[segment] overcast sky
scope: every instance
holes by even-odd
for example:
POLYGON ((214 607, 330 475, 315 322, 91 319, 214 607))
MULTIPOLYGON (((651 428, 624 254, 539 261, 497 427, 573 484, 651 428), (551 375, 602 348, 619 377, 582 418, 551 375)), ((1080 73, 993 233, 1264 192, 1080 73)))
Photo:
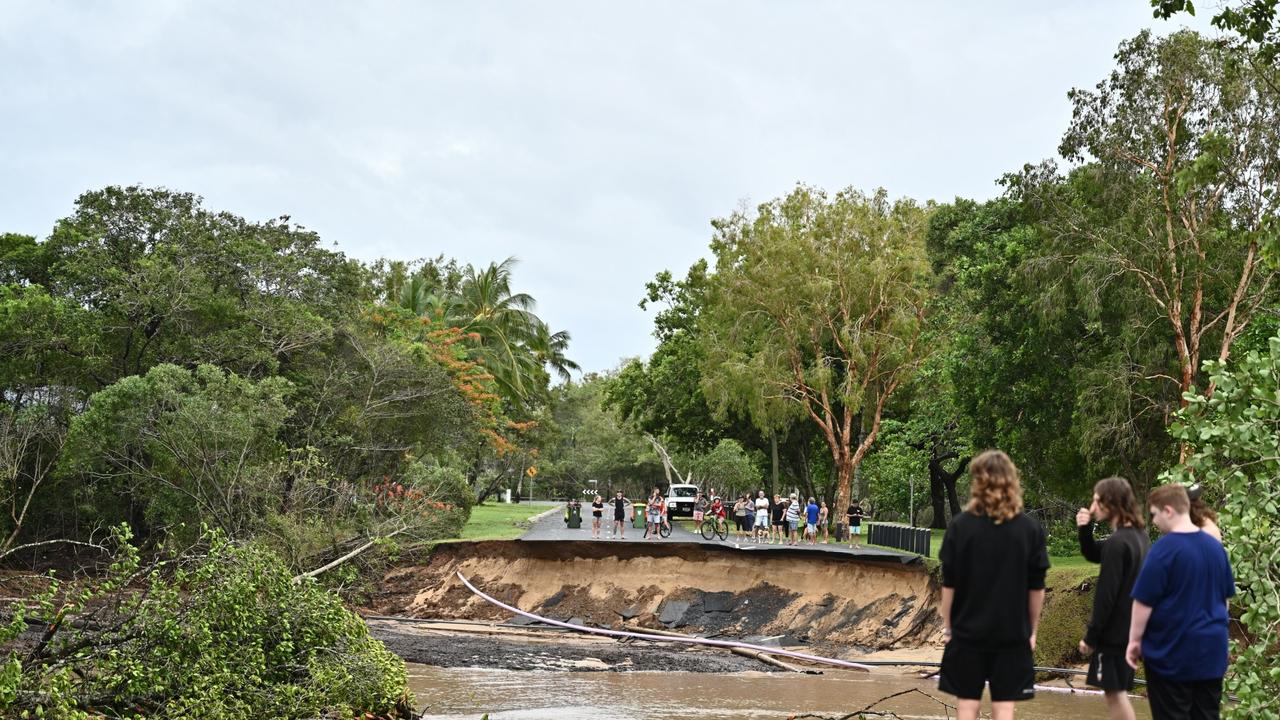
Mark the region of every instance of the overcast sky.
POLYGON ((798 180, 831 189, 852 185, 926 200, 994 196, 999 175, 1053 154, 1070 115, 1066 90, 1096 84, 1111 68, 1116 44, 1147 26, 1163 33, 1197 20, 1153 21, 1147 0, 963 2, 501 2, 5 2, 0 12, 0 230, 45 236, 82 191, 112 184, 161 185, 203 195, 207 206, 259 220, 286 214, 354 257, 410 259, 443 254, 476 264, 517 256, 516 285, 538 298, 541 317, 574 336, 570 355, 591 371, 652 351, 651 315, 636 308, 645 282, 664 268, 680 274, 707 250, 710 218, 786 193, 798 180))

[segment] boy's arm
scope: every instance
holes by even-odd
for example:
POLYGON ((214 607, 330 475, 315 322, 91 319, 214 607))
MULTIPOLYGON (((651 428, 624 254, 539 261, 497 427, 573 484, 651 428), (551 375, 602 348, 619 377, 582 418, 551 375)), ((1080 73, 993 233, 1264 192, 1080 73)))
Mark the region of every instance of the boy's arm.
POLYGON ((1036 639, 1037 631, 1045 596, 1045 592, 1044 588, 1028 590, 1028 611, 1030 623, 1030 645, 1033 652, 1036 647, 1036 639))
POLYGON ((1153 608, 1145 604, 1139 600, 1135 599, 1132 605, 1130 630, 1129 635, 1129 642, 1126 652, 1126 661, 1132 668, 1137 669, 1138 663, 1141 658, 1141 642, 1153 608))

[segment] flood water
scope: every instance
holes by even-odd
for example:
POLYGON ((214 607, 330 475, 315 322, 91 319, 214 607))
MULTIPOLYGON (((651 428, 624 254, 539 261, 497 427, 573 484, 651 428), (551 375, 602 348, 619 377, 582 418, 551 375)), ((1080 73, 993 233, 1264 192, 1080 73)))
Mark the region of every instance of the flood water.
MULTIPOLYGON (((914 688, 953 704, 955 699, 937 692, 936 682, 889 674, 830 671, 820 676, 773 673, 720 674, 657 672, 554 672, 445 668, 408 664, 409 682, 424 718, 436 720, 476 720, 487 712, 491 720, 615 720, 694 718, 701 720, 782 720, 793 714, 811 713, 835 718, 862 708, 889 694, 914 688)), ((1017 717, 1057 720, 1108 716, 1102 696, 1067 695, 1041 691, 1035 700, 1018 705, 1017 717)), ((876 710, 891 711, 904 718, 947 718, 955 715, 937 701, 914 691, 875 706, 876 710)), ((1133 700, 1139 720, 1151 718, 1145 700, 1133 700)))

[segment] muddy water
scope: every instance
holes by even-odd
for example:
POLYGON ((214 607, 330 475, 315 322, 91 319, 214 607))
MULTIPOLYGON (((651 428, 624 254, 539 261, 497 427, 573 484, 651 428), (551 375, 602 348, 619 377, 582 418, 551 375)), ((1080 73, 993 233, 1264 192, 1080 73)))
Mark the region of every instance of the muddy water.
MULTIPOLYGON (((903 718, 954 718, 954 712, 914 689, 953 703, 953 699, 937 692, 935 682, 884 673, 829 672, 821 676, 763 673, 720 674, 649 672, 537 672, 438 667, 408 664, 409 680, 425 718, 437 720, 474 720, 487 712, 492 720, 619 720, 693 718, 699 720, 782 719, 807 712, 834 718, 865 707, 880 698, 903 690, 909 693, 877 705, 875 709, 892 711, 903 718)), ((1042 691, 1036 700, 1019 704, 1018 717, 1057 720, 1107 716, 1105 701, 1099 696, 1072 696, 1042 691)), ((1144 700, 1133 701, 1139 720, 1151 718, 1144 700)))

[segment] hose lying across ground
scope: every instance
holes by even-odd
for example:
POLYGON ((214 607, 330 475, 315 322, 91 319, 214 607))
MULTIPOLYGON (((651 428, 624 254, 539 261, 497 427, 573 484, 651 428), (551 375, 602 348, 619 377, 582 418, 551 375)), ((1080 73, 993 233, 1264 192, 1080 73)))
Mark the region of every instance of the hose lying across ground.
MULTIPOLYGON (((733 641, 719 640, 671 634, 661 634, 607 629, 572 624, 536 615, 499 601, 475 587, 461 572, 456 572, 458 579, 474 594, 487 602, 505 610, 548 625, 590 634, 664 642, 675 642, 731 649, 740 648, 770 655, 783 656, 812 663, 868 672, 875 666, 905 666, 938 667, 941 663, 932 662, 879 660, 860 663, 797 652, 783 649, 733 641)), ((1037 684, 1035 688, 1039 690, 1062 693, 1100 695, 1103 691, 1060 687, 1037 684)), ((1070 669, 1036 667, 1037 671, 1071 675, 1085 674, 1084 671, 1070 669)))

